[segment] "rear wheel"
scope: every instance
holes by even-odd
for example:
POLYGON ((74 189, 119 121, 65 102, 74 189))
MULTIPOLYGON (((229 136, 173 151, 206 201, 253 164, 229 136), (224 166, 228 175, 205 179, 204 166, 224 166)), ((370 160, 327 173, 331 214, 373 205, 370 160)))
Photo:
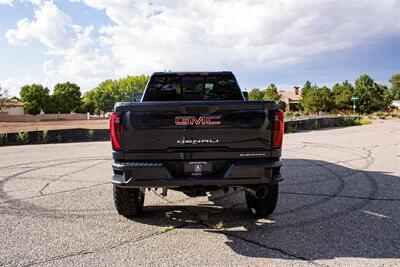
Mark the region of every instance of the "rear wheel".
POLYGON ((262 198, 258 198, 253 194, 250 193, 246 191, 245 194, 247 207, 251 214, 256 217, 260 217, 270 215, 274 211, 277 204, 278 198, 279 188, 278 184, 270 185, 266 185, 268 190, 267 194, 263 197, 262 198))
POLYGON ((144 197, 145 197, 144 193, 139 190, 141 189, 133 188, 123 188, 113 184, 113 192, 114 202, 117 212, 121 215, 128 217, 139 215, 143 212, 144 201, 144 197))

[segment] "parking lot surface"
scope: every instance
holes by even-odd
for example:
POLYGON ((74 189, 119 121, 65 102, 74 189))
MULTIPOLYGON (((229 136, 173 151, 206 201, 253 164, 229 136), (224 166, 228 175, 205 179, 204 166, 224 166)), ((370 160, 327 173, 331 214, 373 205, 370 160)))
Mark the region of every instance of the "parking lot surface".
POLYGON ((227 194, 214 192, 206 197, 190 198, 179 192, 169 191, 167 197, 162 197, 159 191, 146 192, 145 213, 142 217, 130 220, 118 215, 113 206, 111 178, 111 148, 109 142, 100 142, 0 147, 0 266, 29 265, 49 266, 58 265, 72 265, 119 266, 123 265, 202 266, 306 266, 310 265, 327 266, 400 266, 400 121, 393 120, 364 126, 311 131, 285 135, 282 172, 285 179, 280 188, 281 192, 276 211, 266 219, 254 219, 247 212, 243 192, 230 190, 227 194))

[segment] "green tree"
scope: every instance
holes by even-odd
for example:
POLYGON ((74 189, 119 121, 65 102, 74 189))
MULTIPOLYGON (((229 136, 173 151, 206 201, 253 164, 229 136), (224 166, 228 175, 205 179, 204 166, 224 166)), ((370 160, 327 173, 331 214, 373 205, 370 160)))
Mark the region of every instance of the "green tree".
POLYGON ((389 89, 386 85, 378 84, 377 84, 379 92, 379 93, 383 95, 383 101, 380 107, 381 110, 387 109, 391 104, 393 100, 393 95, 392 95, 390 90, 389 89))
POLYGON ((308 92, 314 88, 316 86, 312 86, 311 82, 310 81, 306 81, 306 82, 303 86, 301 90, 301 95, 302 97, 306 96, 308 92))
POLYGON ((45 113, 48 109, 50 101, 49 90, 49 89, 39 84, 34 84, 30 85, 26 85, 21 88, 20 92, 21 100, 24 102, 26 110, 31 114, 39 114, 42 109, 45 113))
POLYGON ((44 111, 48 114, 54 114, 60 112, 59 108, 58 107, 58 100, 53 96, 55 95, 49 95, 47 104, 44 111))
POLYGON ((137 76, 128 76, 124 78, 122 78, 117 81, 116 80, 117 85, 117 89, 115 95, 116 100, 119 101, 132 101, 133 94, 136 93, 142 93, 144 90, 147 83, 149 79, 149 75, 139 75, 137 76))
POLYGON ((276 86, 274 84, 270 84, 264 92, 264 95, 263 100, 270 101, 274 100, 275 101, 279 101, 281 97, 276 86))
POLYGON ((380 110, 384 110, 389 106, 391 102, 391 98, 390 93, 387 86, 377 84, 370 76, 364 74, 359 77, 355 82, 354 95, 359 98, 356 103, 356 107, 358 111, 365 113, 369 113, 380 110))
POLYGON ((80 112, 83 113, 89 112, 90 114, 94 114, 96 110, 96 106, 95 97, 96 92, 94 90, 90 90, 90 91, 85 92, 82 99, 82 103, 80 108, 80 112))
POLYGON ((77 84, 69 82, 64 82, 66 83, 59 83, 55 85, 52 99, 56 104, 56 108, 58 112, 63 113, 69 113, 73 111, 76 111, 81 105, 81 95, 80 88, 77 84))
POLYGON ((389 81, 391 84, 390 91, 393 99, 396 100, 400 100, 400 72, 392 75, 392 76, 389 80, 389 81))
POLYGON ((249 96, 249 100, 252 101, 262 101, 264 99, 265 91, 261 90, 258 88, 254 88, 250 91, 249 96))
POLYGON ((301 103, 303 107, 306 112, 315 113, 322 111, 330 111, 333 105, 332 94, 331 90, 328 87, 324 86, 319 88, 316 86, 312 86, 308 88, 307 87, 307 92, 304 96, 301 103))
POLYGON ((332 93, 332 92, 328 87, 324 86, 317 89, 318 93, 319 102, 320 102, 318 106, 319 106, 319 110, 317 111, 329 111, 333 108, 334 104, 332 93))
POLYGON ((86 111, 84 112, 97 113, 98 114, 112 111, 116 102, 123 101, 132 101, 133 94, 137 92, 143 92, 149 79, 149 75, 138 75, 136 76, 129 76, 122 78, 118 80, 112 80, 110 79, 102 82, 95 88, 85 93, 82 99, 82 104, 80 109, 86 111))
POLYGON ((117 98, 121 95, 118 89, 117 81, 109 79, 102 82, 95 88, 90 91, 90 93, 86 93, 83 101, 87 104, 94 103, 95 107, 95 113, 99 114, 106 112, 111 112, 116 102, 118 102, 117 98))
POLYGON ((315 86, 313 87, 310 81, 306 81, 306 82, 303 86, 301 90, 301 96, 302 98, 299 104, 300 108, 303 110, 305 110, 305 100, 307 95, 309 91, 313 90, 315 86))
POLYGON ((334 100, 334 104, 335 108, 340 109, 348 110, 352 108, 352 105, 351 98, 353 94, 354 89, 351 83, 350 83, 346 80, 342 83, 337 83, 333 86, 332 91, 333 98, 334 100))
POLYGON ((113 111, 114 106, 116 102, 117 102, 113 93, 110 89, 102 89, 97 92, 98 94, 97 100, 98 98, 97 107, 96 105, 97 112, 109 112, 113 111))

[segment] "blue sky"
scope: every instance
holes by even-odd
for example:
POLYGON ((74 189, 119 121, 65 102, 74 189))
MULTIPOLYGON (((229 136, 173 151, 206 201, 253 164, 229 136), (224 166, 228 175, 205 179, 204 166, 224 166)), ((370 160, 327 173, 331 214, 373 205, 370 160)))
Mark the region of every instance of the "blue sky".
POLYGON ((232 1, 186 1, 72 0, 49 1, 35 0, 0 0, 0 79, 2 87, 8 89, 10 95, 18 95, 20 86, 35 82, 42 83, 51 89, 56 82, 72 81, 78 83, 83 91, 89 90, 105 79, 116 79, 129 74, 148 74, 161 70, 233 70, 242 87, 249 89, 255 87, 265 88, 269 83, 276 83, 280 89, 290 90, 294 85, 302 85, 307 79, 317 84, 330 86, 345 79, 353 81, 363 73, 370 74, 376 81, 388 84, 388 80, 392 74, 400 71, 400 1, 232 1))

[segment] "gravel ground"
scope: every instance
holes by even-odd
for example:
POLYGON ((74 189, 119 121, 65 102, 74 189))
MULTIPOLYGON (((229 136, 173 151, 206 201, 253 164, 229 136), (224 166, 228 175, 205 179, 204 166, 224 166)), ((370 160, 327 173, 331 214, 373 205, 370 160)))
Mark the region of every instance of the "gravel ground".
POLYGON ((285 135, 283 160, 284 166, 282 170, 285 180, 281 185, 281 193, 276 212, 267 219, 253 219, 247 213, 243 193, 239 191, 215 192, 206 197, 190 198, 171 190, 166 198, 153 191, 146 194, 144 217, 131 220, 119 216, 114 209, 111 190, 111 149, 108 142, 80 143, 0 147, 0 266, 58 265, 105 266, 115 265, 172 266, 294 266, 400 266, 400 123, 394 120, 371 125, 304 132, 285 135))

